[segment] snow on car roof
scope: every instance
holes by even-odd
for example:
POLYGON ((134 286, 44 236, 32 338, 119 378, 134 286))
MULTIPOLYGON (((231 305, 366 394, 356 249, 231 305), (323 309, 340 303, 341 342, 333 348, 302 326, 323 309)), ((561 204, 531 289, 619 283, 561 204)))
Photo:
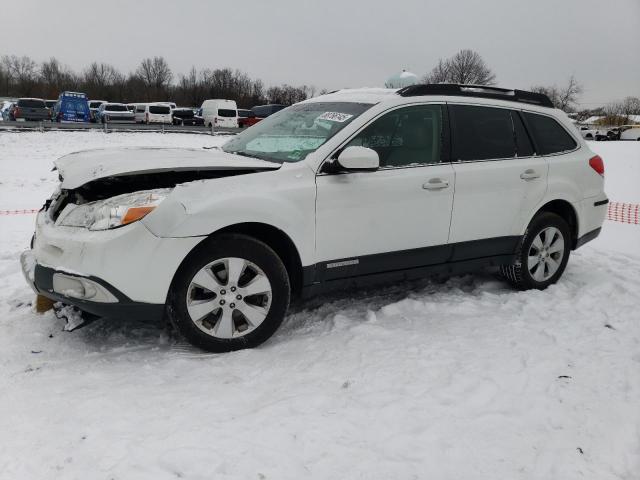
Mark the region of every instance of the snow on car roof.
POLYGON ((378 88, 360 88, 356 89, 344 89, 333 92, 306 100, 304 103, 322 102, 333 101, 347 102, 370 103, 375 104, 387 99, 398 91, 398 89, 378 88))

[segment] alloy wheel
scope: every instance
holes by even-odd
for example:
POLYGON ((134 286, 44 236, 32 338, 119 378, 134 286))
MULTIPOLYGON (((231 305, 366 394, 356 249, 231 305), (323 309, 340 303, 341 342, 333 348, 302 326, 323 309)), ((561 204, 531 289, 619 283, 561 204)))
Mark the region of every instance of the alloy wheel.
POLYGON ((529 249, 527 260, 527 267, 530 274, 533 279, 538 282, 544 282, 553 276, 559 269, 563 259, 565 246, 564 238, 560 230, 555 227, 547 227, 538 233, 535 237, 529 249))
POLYGON ((214 261, 201 268, 192 279, 188 288, 186 302, 187 310, 192 321, 198 328, 207 334, 217 338, 228 339, 241 337, 253 331, 263 323, 270 309, 272 298, 272 287, 268 278, 261 268, 246 259, 235 257, 226 257, 214 261))

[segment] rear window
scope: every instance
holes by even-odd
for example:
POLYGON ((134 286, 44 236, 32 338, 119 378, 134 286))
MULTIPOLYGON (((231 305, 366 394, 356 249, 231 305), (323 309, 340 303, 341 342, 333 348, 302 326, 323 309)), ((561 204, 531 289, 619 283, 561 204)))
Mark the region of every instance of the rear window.
POLYGON ((575 149, 577 145, 575 141, 563 127, 554 119, 547 116, 524 112, 524 116, 537 148, 539 154, 546 155, 575 149))
POLYGON ((44 100, 32 99, 19 99, 18 102, 18 107, 35 108, 46 108, 46 106, 44 100))
POLYGON ((223 117, 235 117, 237 116, 237 112, 236 110, 228 109, 218 109, 218 116, 223 117))
POLYGON ((450 110, 452 118, 452 159, 462 161, 511 158, 515 156, 516 150, 513 127, 510 111, 506 109, 476 106, 458 105, 451 105, 450 110))
POLYGON ((105 110, 111 111, 122 112, 128 111, 127 107, 124 105, 118 105, 110 104, 105 106, 105 110))
POLYGON ((160 105, 156 106, 149 106, 149 113, 154 114, 170 114, 171 110, 169 106, 163 106, 160 105))
POLYGON ((99 108, 102 103, 103 102, 98 102, 94 101, 89 103, 90 108, 95 109, 99 108))

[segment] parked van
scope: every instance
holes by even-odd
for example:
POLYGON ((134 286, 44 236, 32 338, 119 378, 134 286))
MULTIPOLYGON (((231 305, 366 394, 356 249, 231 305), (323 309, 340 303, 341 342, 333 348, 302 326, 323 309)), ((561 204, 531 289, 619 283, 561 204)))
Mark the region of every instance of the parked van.
POLYGON ((214 127, 237 128, 238 126, 238 115, 236 102, 232 100, 216 99, 212 99, 208 100, 205 100, 202 105, 202 113, 205 126, 209 127, 214 126, 214 127))
POLYGON ((134 115, 135 123, 144 123, 145 119, 145 114, 148 103, 135 103, 131 105, 135 106, 134 107, 134 115))
POLYGON ((168 124, 172 124, 172 118, 171 107, 164 103, 151 103, 147 104, 136 104, 135 119, 135 123, 144 123, 149 124, 153 123, 168 124))
POLYGON ((60 93, 57 103, 54 108, 54 120, 58 122, 90 122, 90 111, 86 94, 78 92, 67 92, 69 91, 60 93))

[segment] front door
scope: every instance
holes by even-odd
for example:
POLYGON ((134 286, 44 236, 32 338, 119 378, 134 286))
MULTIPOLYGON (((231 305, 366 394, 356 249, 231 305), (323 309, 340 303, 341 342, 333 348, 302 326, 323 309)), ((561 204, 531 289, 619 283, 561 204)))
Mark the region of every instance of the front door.
POLYGON ((454 172, 451 164, 442 162, 443 106, 434 104, 398 108, 381 116, 355 136, 346 146, 363 146, 376 150, 380 159, 380 169, 374 172, 319 174, 316 179, 317 187, 316 229, 317 281, 398 270, 444 262, 448 256, 447 244, 454 191, 454 172))

